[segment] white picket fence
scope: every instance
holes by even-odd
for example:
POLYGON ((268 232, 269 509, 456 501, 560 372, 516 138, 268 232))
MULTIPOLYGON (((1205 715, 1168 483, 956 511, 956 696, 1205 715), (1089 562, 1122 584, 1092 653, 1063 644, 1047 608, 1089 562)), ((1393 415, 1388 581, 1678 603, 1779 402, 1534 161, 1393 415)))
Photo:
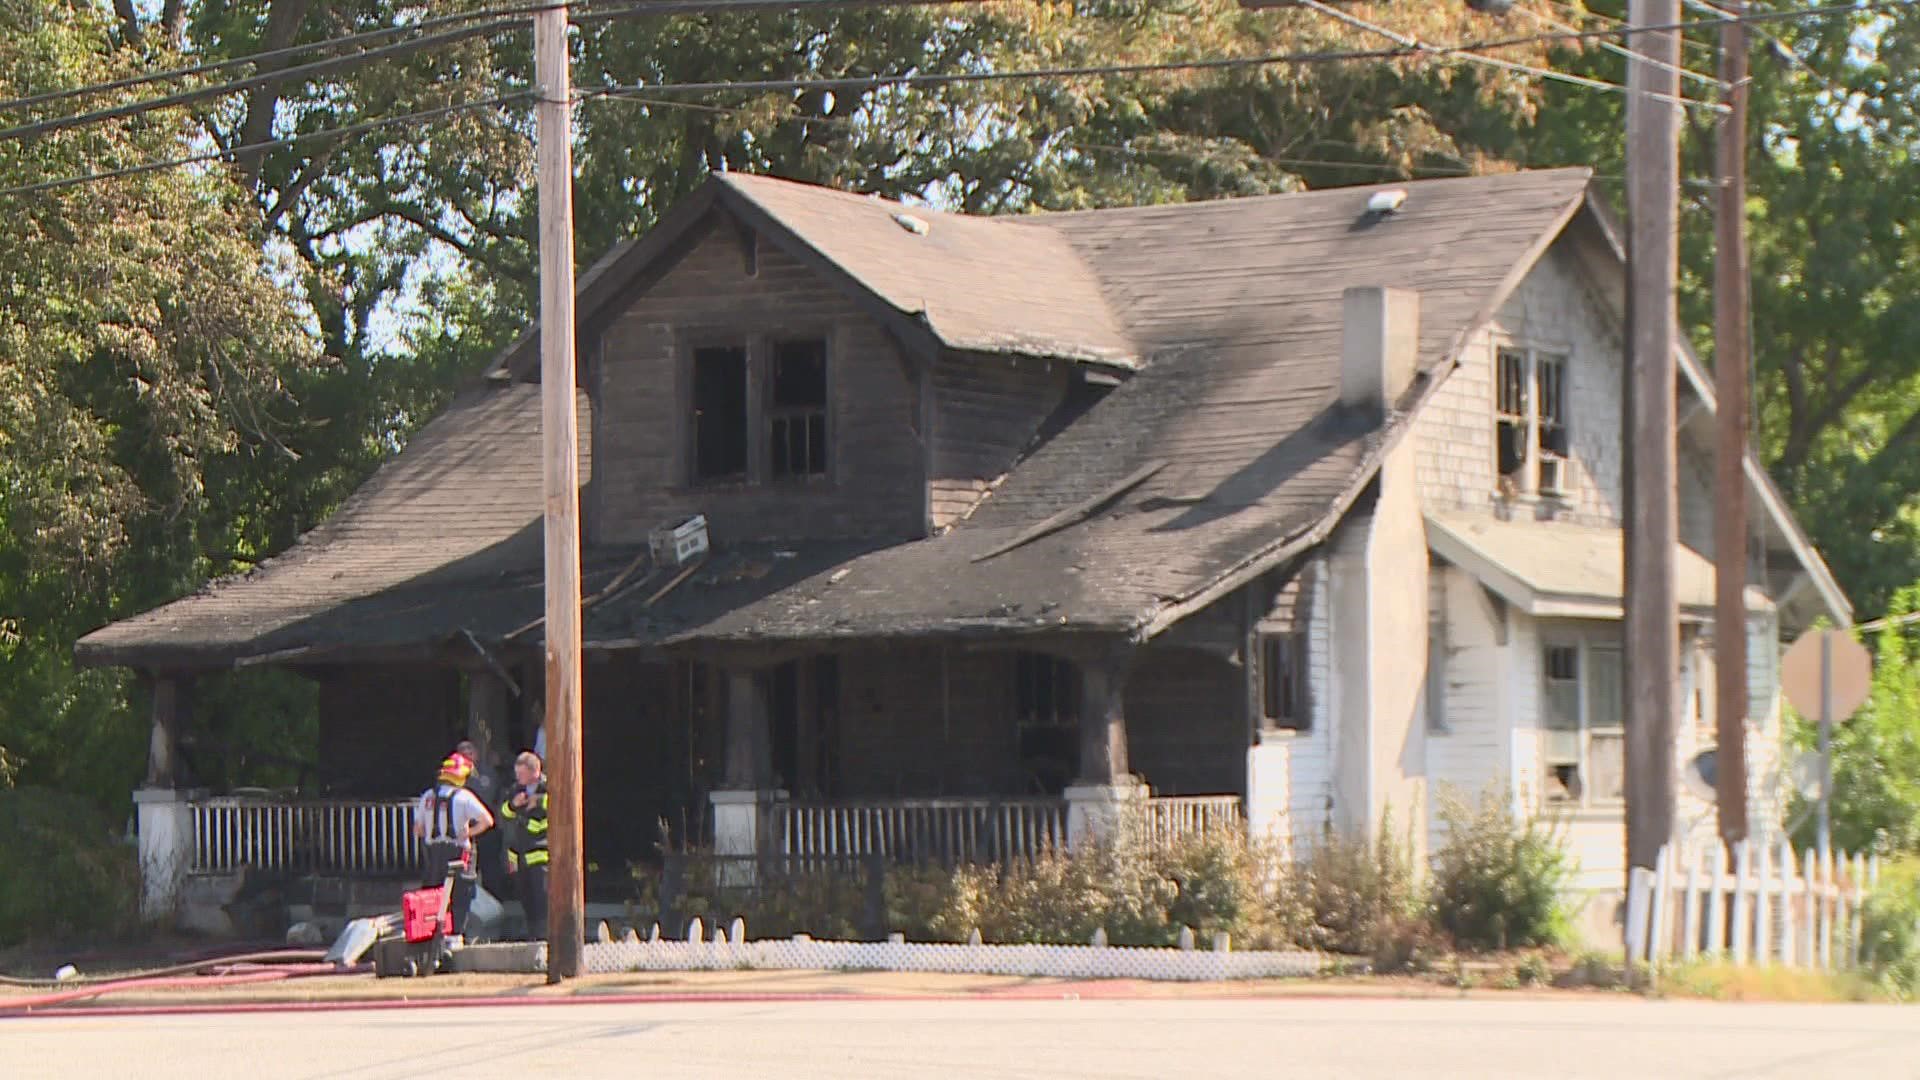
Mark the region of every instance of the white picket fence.
POLYGON ((1861 957, 1861 911, 1880 873, 1880 857, 1818 855, 1811 850, 1797 856, 1783 839, 1777 843, 1742 842, 1730 862, 1723 846, 1709 843, 1693 849, 1663 847, 1654 870, 1635 869, 1628 904, 1628 947, 1631 958, 1654 965, 1715 956, 1739 966, 1782 966, 1831 971, 1858 967, 1861 957))

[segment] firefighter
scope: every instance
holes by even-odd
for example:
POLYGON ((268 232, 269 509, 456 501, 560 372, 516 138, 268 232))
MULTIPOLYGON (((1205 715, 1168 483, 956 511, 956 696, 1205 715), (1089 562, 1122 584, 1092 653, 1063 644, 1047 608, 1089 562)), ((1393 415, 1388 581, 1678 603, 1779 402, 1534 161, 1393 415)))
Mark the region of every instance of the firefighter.
POLYGON ((536 753, 523 752, 516 759, 514 769, 516 783, 502 804, 501 811, 507 837, 509 875, 515 880, 516 893, 524 910, 530 940, 544 940, 547 931, 548 867, 549 857, 548 834, 548 790, 542 774, 542 761, 536 753))
POLYGON ((423 793, 416 808, 413 832, 427 843, 423 887, 437 887, 446 881, 450 864, 456 864, 449 907, 453 920, 453 933, 467 934, 467 919, 477 886, 474 839, 494 826, 494 817, 482 801, 466 786, 473 772, 473 761, 457 751, 442 762, 436 785, 423 793))

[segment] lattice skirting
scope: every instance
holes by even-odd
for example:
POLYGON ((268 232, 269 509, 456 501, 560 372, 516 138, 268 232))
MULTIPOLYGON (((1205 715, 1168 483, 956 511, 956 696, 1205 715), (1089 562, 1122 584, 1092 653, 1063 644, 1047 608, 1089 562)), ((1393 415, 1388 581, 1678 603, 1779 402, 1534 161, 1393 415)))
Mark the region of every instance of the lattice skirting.
POLYGON ((1097 979, 1118 978, 1160 981, 1208 981, 1311 976, 1326 970, 1326 957, 1306 951, 1210 951, 1151 948, 1049 945, 993 945, 822 941, 800 938, 743 942, 631 941, 587 944, 584 959, 588 973, 607 974, 648 971, 727 970, 867 970, 1097 979))

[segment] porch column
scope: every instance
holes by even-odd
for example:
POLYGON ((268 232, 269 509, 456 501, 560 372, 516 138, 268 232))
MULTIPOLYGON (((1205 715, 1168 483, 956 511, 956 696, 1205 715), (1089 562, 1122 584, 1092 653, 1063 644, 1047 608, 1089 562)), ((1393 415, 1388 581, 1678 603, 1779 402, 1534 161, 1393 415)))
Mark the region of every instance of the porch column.
POLYGON ((785 795, 772 789, 772 760, 768 701, 761 674, 750 667, 727 668, 727 710, 724 787, 709 794, 713 812, 715 853, 724 856, 748 856, 761 854, 771 847, 767 816, 768 807, 785 795))
POLYGON ((517 749, 509 746, 507 726, 509 690, 505 680, 491 671, 475 671, 468 676, 468 736, 480 750, 486 767, 510 763, 517 749))
POLYGON ((148 922, 170 921, 180 910, 185 880, 192 863, 194 846, 190 803, 205 793, 178 788, 182 773, 178 752, 180 730, 188 711, 191 679, 169 675, 150 679, 152 726, 146 784, 134 793, 142 885, 140 914, 148 922))
POLYGON ((1145 786, 1130 773, 1123 701, 1132 648, 1119 647, 1097 654, 1080 664, 1081 677, 1079 773, 1077 781, 1064 791, 1068 806, 1068 845, 1112 834, 1116 825, 1147 795, 1145 786))

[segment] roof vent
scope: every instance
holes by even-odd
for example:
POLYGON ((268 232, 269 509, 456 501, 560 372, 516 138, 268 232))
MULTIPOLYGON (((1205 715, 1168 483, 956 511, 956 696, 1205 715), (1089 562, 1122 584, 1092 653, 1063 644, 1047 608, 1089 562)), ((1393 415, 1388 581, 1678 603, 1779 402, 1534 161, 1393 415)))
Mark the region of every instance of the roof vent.
POLYGON ((903 229, 917 236, 924 236, 929 232, 930 226, 925 220, 910 214, 902 212, 897 212, 891 215, 893 221, 903 229))
POLYGON ((1407 193, 1404 189, 1390 189, 1376 192, 1369 197, 1367 204, 1367 213, 1375 215, 1384 216, 1398 211, 1406 201, 1407 193))

